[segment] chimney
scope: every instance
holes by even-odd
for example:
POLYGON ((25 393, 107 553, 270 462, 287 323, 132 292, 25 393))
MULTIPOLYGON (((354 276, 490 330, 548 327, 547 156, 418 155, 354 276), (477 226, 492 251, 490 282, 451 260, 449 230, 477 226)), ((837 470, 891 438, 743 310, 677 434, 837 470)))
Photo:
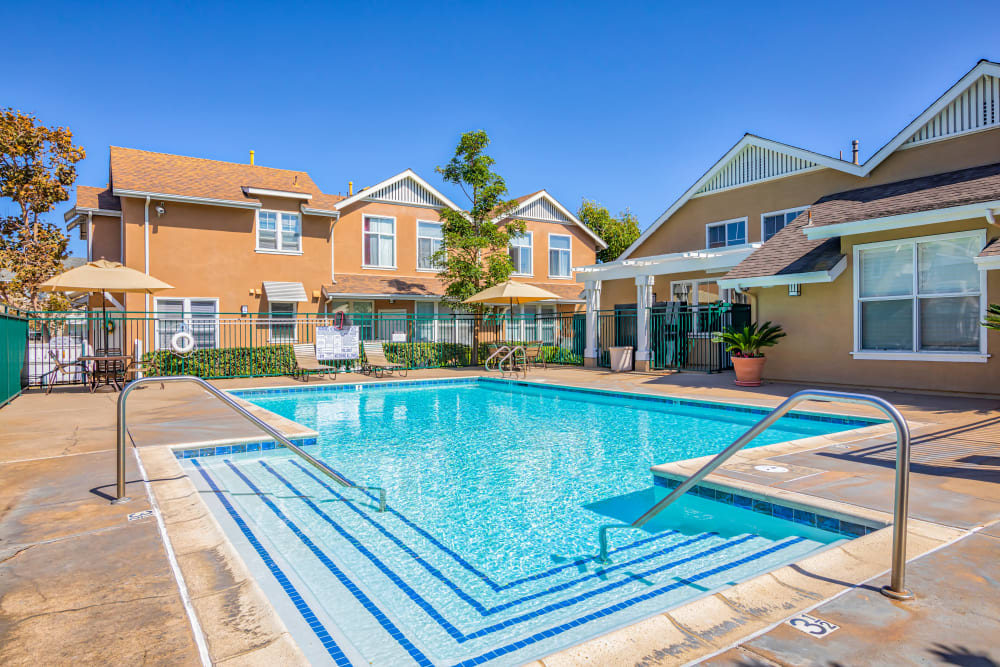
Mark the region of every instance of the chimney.
POLYGON ((853 164, 858 165, 859 163, 859 140, 852 140, 852 146, 853 164))
POLYGON ((249 151, 250 159, 250 166, 254 165, 255 161, 255 153, 254 149, 249 151))
POLYGON ((348 186, 348 196, 353 196, 353 181, 349 181, 348 186))

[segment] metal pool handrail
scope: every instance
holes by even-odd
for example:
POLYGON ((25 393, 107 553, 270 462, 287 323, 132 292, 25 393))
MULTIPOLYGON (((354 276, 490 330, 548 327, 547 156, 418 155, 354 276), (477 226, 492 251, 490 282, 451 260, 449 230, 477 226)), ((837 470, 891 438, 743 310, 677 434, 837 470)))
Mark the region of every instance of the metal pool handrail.
POLYGON ((125 496, 125 478, 126 400, 132 390, 144 384, 176 382, 191 382, 198 385, 221 401, 247 420, 261 429, 322 473, 343 487, 379 492, 379 512, 384 512, 386 508, 386 493, 383 488, 374 486, 363 486, 355 484, 321 461, 307 453, 271 426, 244 408, 226 394, 199 377, 185 375, 180 376, 148 377, 134 380, 121 390, 117 405, 117 480, 116 499, 111 502, 117 504, 127 502, 131 499, 125 496))
POLYGON ((599 562, 609 562, 608 530, 612 529, 640 528, 711 473, 799 403, 809 400, 869 405, 880 410, 888 416, 895 428, 897 440, 894 515, 892 549, 892 568, 890 585, 881 587, 882 594, 897 600, 908 600, 913 598, 913 594, 905 588, 905 576, 910 454, 910 433, 905 419, 894 405, 878 397, 862 394, 820 390, 803 390, 792 395, 676 488, 630 524, 610 524, 599 527, 600 554, 598 558, 599 562))

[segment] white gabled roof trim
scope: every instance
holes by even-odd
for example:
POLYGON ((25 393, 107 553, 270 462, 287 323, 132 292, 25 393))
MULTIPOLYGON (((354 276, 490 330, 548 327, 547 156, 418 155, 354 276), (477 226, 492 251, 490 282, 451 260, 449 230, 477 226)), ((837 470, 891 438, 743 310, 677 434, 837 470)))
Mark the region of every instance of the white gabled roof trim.
POLYGON ((843 273, 847 265, 847 257, 843 256, 834 267, 829 270, 789 274, 773 275, 756 277, 718 280, 719 289, 740 289, 752 287, 765 287, 782 286, 792 284, 827 283, 832 282, 843 273))
POLYGON ((121 217, 121 211, 115 210, 84 207, 75 207, 68 210, 64 215, 64 221, 68 222, 72 217, 90 213, 94 215, 113 217, 121 217))
MULTIPOLYGON (((602 249, 606 249, 608 246, 602 239, 550 194, 543 189, 525 201, 520 203, 516 209, 504 217, 507 218, 518 218, 523 217, 528 220, 536 220, 544 222, 561 222, 553 219, 539 218, 517 215, 520 211, 527 209, 540 200, 545 200, 555 208, 561 215, 565 217, 565 222, 571 223, 576 225, 602 249)), ((494 222, 500 221, 500 218, 495 218, 494 222)))
POLYGON ((335 204, 336 210, 341 210, 355 203, 372 197, 372 195, 407 178, 411 179, 441 201, 442 205, 460 212, 462 209, 420 177, 411 169, 407 169, 392 177, 360 191, 354 195, 335 204))
MULTIPOLYGON (((1000 63, 981 61, 862 165, 856 165, 852 163, 747 134, 645 230, 636 241, 620 257, 627 258, 667 220, 733 159, 744 148, 749 145, 772 149, 780 153, 814 162, 821 167, 827 167, 861 177, 867 176, 883 161, 905 143, 984 75, 1000 78, 1000 63)), ((789 176, 804 172, 797 171, 784 175, 789 176)))
POLYGON ((260 188, 248 186, 244 186, 242 191, 249 196, 266 196, 306 200, 310 200, 313 195, 306 193, 260 188))
POLYGON ((315 215, 339 219, 340 212, 336 210, 322 209, 315 208, 306 206, 304 203, 300 207, 301 213, 305 215, 315 215))
POLYGON ((171 194, 119 189, 113 189, 114 196, 123 197, 138 197, 143 198, 147 197, 158 200, 185 203, 190 203, 212 205, 227 207, 251 209, 260 209, 262 205, 258 202, 241 201, 191 196, 175 195, 171 194))
POLYGON ((762 243, 753 243, 735 247, 674 253, 577 267, 573 270, 580 274, 578 278, 585 281, 622 279, 645 275, 665 275, 693 271, 712 271, 729 270, 737 265, 761 247, 762 243))
POLYGON ((995 209, 1000 208, 1000 201, 991 201, 954 207, 942 208, 918 212, 825 225, 803 227, 802 230, 808 239, 823 239, 872 232, 906 228, 952 221, 986 217, 995 209))
MULTIPOLYGON (((646 229, 640 236, 620 257, 627 258, 659 228, 667 220, 746 148, 751 145, 802 160, 807 161, 817 166, 810 168, 825 167, 860 176, 861 167, 852 163, 752 135, 748 134, 742 138, 646 229)), ((803 172, 795 171, 785 175, 793 175, 803 172)))

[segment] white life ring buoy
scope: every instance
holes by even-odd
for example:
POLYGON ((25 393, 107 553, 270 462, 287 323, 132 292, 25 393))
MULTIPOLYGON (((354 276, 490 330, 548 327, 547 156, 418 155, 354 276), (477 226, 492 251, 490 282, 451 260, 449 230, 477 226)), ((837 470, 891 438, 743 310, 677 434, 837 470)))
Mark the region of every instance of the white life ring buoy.
POLYGON ((186 331, 178 331, 172 336, 170 345, 173 352, 177 354, 189 354, 194 348, 194 340, 192 335, 186 331))

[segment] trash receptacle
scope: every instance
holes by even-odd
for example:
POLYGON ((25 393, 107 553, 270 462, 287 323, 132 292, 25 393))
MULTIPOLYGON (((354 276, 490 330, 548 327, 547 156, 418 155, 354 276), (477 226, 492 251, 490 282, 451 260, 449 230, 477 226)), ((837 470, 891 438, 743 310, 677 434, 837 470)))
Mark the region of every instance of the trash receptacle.
POLYGON ((611 372, 629 372, 633 370, 633 347, 629 346, 623 346, 619 347, 609 347, 610 359, 611 372))

